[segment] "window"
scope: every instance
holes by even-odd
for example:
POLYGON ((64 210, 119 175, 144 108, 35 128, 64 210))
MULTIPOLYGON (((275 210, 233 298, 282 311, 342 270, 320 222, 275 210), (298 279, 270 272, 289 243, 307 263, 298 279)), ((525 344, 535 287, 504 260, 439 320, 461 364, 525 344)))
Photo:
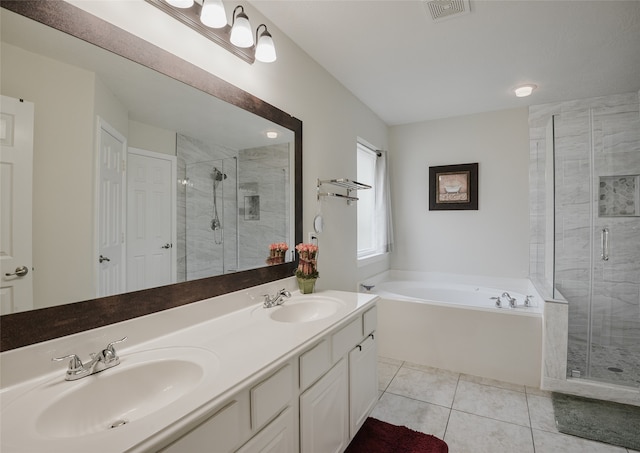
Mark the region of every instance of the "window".
POLYGON ((373 188, 356 192, 359 199, 357 203, 357 253, 358 259, 364 259, 390 252, 392 232, 389 187, 387 173, 387 158, 386 153, 375 150, 365 144, 357 143, 357 182, 369 185, 373 188))

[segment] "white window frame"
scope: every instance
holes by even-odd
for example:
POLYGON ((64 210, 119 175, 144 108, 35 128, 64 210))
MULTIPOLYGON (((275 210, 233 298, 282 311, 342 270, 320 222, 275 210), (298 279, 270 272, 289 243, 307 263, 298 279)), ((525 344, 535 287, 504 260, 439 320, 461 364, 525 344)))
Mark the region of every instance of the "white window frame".
POLYGON ((358 140, 357 147, 357 161, 359 162, 362 157, 368 157, 373 159, 373 174, 368 178, 363 178, 360 173, 361 169, 358 165, 358 177, 357 181, 366 184, 371 185, 373 189, 366 189, 358 192, 358 197, 362 198, 358 203, 358 211, 357 215, 358 229, 358 239, 360 236, 360 226, 363 221, 373 229, 371 233, 373 245, 372 246, 361 249, 359 241, 357 241, 357 257, 359 265, 365 264, 365 259, 367 263, 376 261, 375 258, 385 256, 389 251, 384 247, 376 246, 381 241, 377 240, 378 236, 376 217, 376 186, 375 182, 376 178, 376 171, 375 169, 378 152, 372 147, 358 140), (366 221, 362 219, 362 199, 365 191, 370 192, 373 197, 373 209, 368 213, 366 221))

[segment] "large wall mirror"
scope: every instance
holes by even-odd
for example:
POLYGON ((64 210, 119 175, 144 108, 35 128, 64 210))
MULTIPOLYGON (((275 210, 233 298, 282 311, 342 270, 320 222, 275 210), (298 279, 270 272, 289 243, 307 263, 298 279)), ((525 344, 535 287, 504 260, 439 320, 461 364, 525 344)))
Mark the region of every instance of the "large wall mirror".
MULTIPOLYGON (((286 113, 184 61, 65 2, 5 1, 1 4, 3 125, 16 121, 8 106, 22 99, 34 105, 32 206, 32 257, 30 263, 9 262, 8 239, 3 233, 1 350, 6 350, 136 317, 293 275, 295 267, 291 250, 302 238, 302 122, 286 113), (290 249, 283 261, 268 259, 272 243, 287 243, 290 249), (28 276, 5 276, 22 263, 28 267, 28 276)), ((8 194, 10 178, 3 174, 2 191, 8 194)))

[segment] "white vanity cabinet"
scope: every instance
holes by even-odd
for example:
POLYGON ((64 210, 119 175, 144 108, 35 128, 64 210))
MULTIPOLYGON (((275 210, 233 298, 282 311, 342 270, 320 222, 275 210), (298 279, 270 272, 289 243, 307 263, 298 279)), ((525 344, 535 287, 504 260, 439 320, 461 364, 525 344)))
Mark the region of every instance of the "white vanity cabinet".
POLYGON ((224 453, 238 451, 245 453, 258 452, 294 453, 297 436, 297 424, 294 418, 294 409, 289 406, 295 401, 297 383, 294 377, 297 368, 290 361, 267 377, 259 380, 248 389, 238 393, 211 417, 161 451, 161 453, 183 453, 187 452, 210 453, 224 453), (236 449, 251 438, 240 450, 236 449))
POLYGON ((210 453, 340 453, 344 451, 373 408, 378 398, 377 351, 375 335, 377 310, 375 305, 351 317, 316 339, 315 343, 304 351, 289 357, 286 362, 263 376, 256 376, 247 387, 228 399, 214 415, 161 451, 161 453, 182 453, 187 452, 210 453))
POLYGON ((377 353, 375 334, 377 310, 374 306, 339 329, 313 348, 302 354, 300 358, 301 393, 300 400, 300 453, 334 453, 344 451, 373 408, 378 398, 377 353), (329 368, 328 364, 334 366, 323 376, 321 370, 329 368), (307 389, 308 383, 319 377, 317 381, 307 389))

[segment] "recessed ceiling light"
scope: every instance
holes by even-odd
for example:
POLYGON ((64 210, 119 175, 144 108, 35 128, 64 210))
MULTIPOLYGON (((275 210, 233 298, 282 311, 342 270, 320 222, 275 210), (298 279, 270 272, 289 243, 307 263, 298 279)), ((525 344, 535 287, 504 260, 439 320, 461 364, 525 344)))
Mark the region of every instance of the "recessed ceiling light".
POLYGON ((267 131, 266 134, 268 138, 273 139, 277 138, 278 136, 278 132, 276 131, 267 131))
POLYGON ((537 86, 532 84, 526 84, 528 85, 523 85, 516 88, 514 91, 517 97, 525 97, 531 95, 533 91, 537 88, 537 86))

